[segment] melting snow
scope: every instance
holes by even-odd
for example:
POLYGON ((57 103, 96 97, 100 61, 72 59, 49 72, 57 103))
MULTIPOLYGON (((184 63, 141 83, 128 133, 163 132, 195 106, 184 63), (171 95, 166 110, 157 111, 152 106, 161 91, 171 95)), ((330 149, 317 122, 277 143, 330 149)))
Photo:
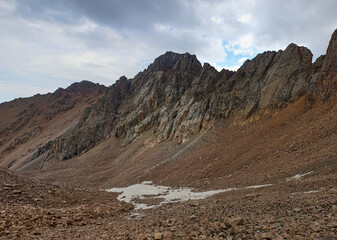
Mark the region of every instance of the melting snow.
POLYGON ((250 186, 246 187, 246 189, 253 189, 265 187, 274 185, 272 184, 266 184, 262 185, 258 185, 250 186))
POLYGON ((303 174, 298 174, 290 178, 294 179, 298 179, 309 174, 313 173, 313 171, 308 172, 303 174))
POLYGON ((118 197, 119 200, 134 204, 136 210, 141 209, 147 209, 155 207, 167 203, 181 202, 191 200, 197 200, 206 198, 215 194, 236 190, 236 188, 230 188, 226 189, 209 191, 201 192, 194 192, 193 189, 184 187, 185 188, 178 188, 176 189, 164 186, 153 185, 151 181, 146 181, 139 184, 132 185, 124 188, 113 188, 105 190, 111 192, 119 192, 121 193, 118 197), (143 202, 147 200, 157 200, 161 203, 149 205, 143 202))
POLYGON ((143 181, 142 184, 150 185, 154 182, 151 181, 143 181))
POLYGON ((317 193, 321 191, 318 190, 312 190, 303 192, 298 192, 290 193, 294 195, 295 194, 304 194, 317 193))
POLYGON ((321 191, 318 190, 310 190, 312 191, 301 192, 304 194, 317 193, 321 191))

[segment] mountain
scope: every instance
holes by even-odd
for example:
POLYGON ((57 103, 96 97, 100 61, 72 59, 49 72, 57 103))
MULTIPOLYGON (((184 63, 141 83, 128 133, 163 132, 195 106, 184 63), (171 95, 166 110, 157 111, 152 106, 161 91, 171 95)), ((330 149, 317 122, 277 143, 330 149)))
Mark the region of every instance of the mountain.
POLYGON ((221 186, 234 182, 240 184, 251 181, 262 182, 268 179, 276 180, 300 170, 311 168, 321 169, 325 161, 336 167, 335 155, 331 155, 335 146, 330 142, 336 138, 336 125, 333 120, 336 114, 337 64, 337 30, 332 35, 326 54, 312 63, 312 54, 308 48, 291 44, 284 50, 264 52, 247 61, 235 72, 227 70, 218 71, 207 63, 202 66, 195 55, 167 52, 155 59, 150 66, 130 80, 123 76, 114 84, 107 88, 87 82, 78 83, 65 90, 59 90, 52 94, 17 100, 0 105, 1 119, 1 166, 51 180, 62 180, 74 183, 83 181, 99 185, 124 185, 128 183, 151 179, 172 184, 202 185, 235 173, 234 179, 218 181, 221 186), (320 158, 311 152, 320 145, 320 158), (310 140, 304 140, 309 137, 316 140, 316 145, 310 140), (265 173, 258 167, 265 164, 265 173), (301 153, 303 160, 297 159, 301 153))
POLYGON ((73 84, 66 89, 60 88, 53 93, 42 95, 39 94, 29 98, 21 98, 8 102, 0 104, 0 158, 1 160, 0 165, 10 168, 19 168, 25 164, 31 164, 25 161, 33 156, 40 146, 47 146, 53 142, 56 138, 75 126, 78 121, 80 116, 84 109, 92 104, 105 93, 106 87, 98 84, 94 84, 88 81, 81 81, 83 82, 73 84))
POLYGON ((0 104, 0 229, 0 239, 226 239, 336 239, 337 235, 337 185, 337 30, 332 35, 326 54, 312 63, 312 53, 306 48, 291 44, 284 50, 264 52, 247 61, 235 72, 224 70, 219 72, 209 64, 202 65, 195 55, 169 52, 155 59, 151 65, 131 79, 122 77, 110 87, 83 81, 45 95, 37 95, 0 104))
POLYGON ((145 71, 140 73, 133 79, 127 80, 124 76, 113 85, 99 103, 86 110, 77 128, 57 139, 47 160, 54 158, 62 160, 71 158, 91 148, 101 141, 112 135, 127 145, 151 129, 153 137, 148 142, 160 142, 172 138, 182 143, 191 136, 210 128, 216 119, 236 116, 238 120, 245 120, 252 116, 269 114, 306 93, 310 85, 312 55, 308 49, 291 44, 285 51, 263 53, 245 64, 235 73, 228 71, 218 72, 207 63, 202 67, 196 56, 188 54, 178 54, 169 52, 157 58, 145 71))

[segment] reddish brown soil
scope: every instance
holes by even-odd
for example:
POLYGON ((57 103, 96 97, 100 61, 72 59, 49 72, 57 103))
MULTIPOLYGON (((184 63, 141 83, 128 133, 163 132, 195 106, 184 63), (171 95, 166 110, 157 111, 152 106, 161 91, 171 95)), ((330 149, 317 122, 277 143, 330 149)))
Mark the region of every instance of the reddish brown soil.
POLYGON ((45 239, 55 235, 64 236, 64 238, 73 238, 77 236, 76 229, 81 226, 92 225, 99 225, 104 220, 111 219, 115 220, 119 218, 124 219, 123 215, 132 209, 132 205, 117 201, 116 194, 96 190, 73 188, 66 187, 58 183, 51 184, 47 184, 37 181, 32 181, 15 175, 7 170, 0 169, 0 217, 0 239, 45 239))
POLYGON ((59 89, 53 93, 42 95, 37 95, 32 97, 16 99, 10 102, 0 104, 0 166, 16 170, 20 170, 23 166, 27 169, 36 168, 36 166, 30 166, 35 163, 27 164, 27 163, 38 148, 53 140, 65 132, 76 124, 84 109, 89 106, 100 98, 106 90, 104 86, 83 81, 85 82, 76 83, 65 89, 59 89))
POLYGON ((182 144, 178 145, 173 142, 169 141, 151 146, 144 143, 148 136, 144 136, 126 147, 121 147, 118 140, 111 138, 83 155, 70 160, 61 162, 42 170, 37 173, 33 172, 29 175, 49 181, 63 181, 76 185, 83 185, 98 188, 106 188, 118 186, 125 186, 146 180, 152 180, 160 185, 181 186, 190 186, 205 189, 211 189, 233 187, 282 182, 287 178, 295 175, 313 171, 313 175, 321 176, 337 172, 337 121, 337 107, 326 109, 320 108, 308 109, 303 98, 297 102, 290 105, 271 118, 241 126, 232 126, 230 121, 220 121, 207 133, 201 134, 182 144))
POLYGON ((12 174, 2 170, 0 176, 3 183, 0 189, 1 200, 0 205, 0 239, 332 239, 337 239, 337 201, 336 174, 329 174, 322 177, 308 175, 299 180, 295 180, 259 189, 241 190, 219 194, 203 200, 166 205, 157 208, 135 212, 130 205, 115 201, 116 194, 84 189, 71 189, 58 184, 50 185, 16 177, 12 174), (140 214, 137 218, 136 213, 140 214))
POLYGON ((323 107, 308 109, 304 100, 300 99, 270 118, 240 126, 231 126, 231 120, 217 122, 213 129, 179 145, 171 141, 153 145, 145 144, 146 135, 126 147, 121 146, 117 139, 111 138, 83 155, 67 161, 59 162, 42 170, 26 173, 24 177, 39 179, 50 184, 27 180, 18 180, 4 171, 1 192, 1 209, 0 236, 4 239, 51 239, 155 239, 235 239, 337 239, 337 107, 323 107), (115 194, 101 192, 96 189, 130 185, 145 180, 154 180, 157 184, 176 186, 191 186, 200 189, 214 189, 272 183, 274 186, 258 189, 242 190, 220 194, 204 200, 168 205, 141 212, 144 216, 139 218, 132 217, 133 212, 129 205, 118 203, 115 194), (313 172, 299 180, 286 181, 290 176, 313 172))
MULTIPOLYGON (((144 217, 125 221, 119 225, 118 231, 111 231, 107 230, 107 234, 114 239, 153 239, 156 233, 160 233, 164 239, 337 239, 337 191, 328 187, 321 187, 318 183, 314 184, 321 191, 317 193, 301 193, 307 184, 313 185, 312 180, 304 180, 262 189, 254 189, 220 194, 201 201, 192 201, 145 211, 144 217)), ((328 186, 337 180, 336 178, 323 180, 321 184, 328 186)))

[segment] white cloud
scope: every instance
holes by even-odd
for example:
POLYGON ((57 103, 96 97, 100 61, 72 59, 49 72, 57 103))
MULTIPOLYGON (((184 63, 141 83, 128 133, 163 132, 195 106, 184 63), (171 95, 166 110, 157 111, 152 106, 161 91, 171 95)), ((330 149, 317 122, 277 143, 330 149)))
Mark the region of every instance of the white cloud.
POLYGON ((238 40, 235 45, 237 45, 241 48, 248 48, 252 47, 253 40, 253 36, 251 34, 247 34, 242 36, 238 39, 238 40))
POLYGON ((236 71, 242 66, 238 65, 234 65, 232 66, 225 66, 224 68, 232 71, 236 71))
POLYGON ((247 60, 250 58, 244 57, 242 59, 241 57, 238 61, 238 63, 242 64, 247 60))
POLYGON ((5 13, 11 12, 15 10, 17 6, 15 2, 14 1, 6 0, 0 0, 0 16, 3 15, 7 14, 5 13))
POLYGON ((221 65, 214 63, 210 63, 210 65, 214 66, 215 69, 220 72, 221 70, 225 69, 233 71, 237 71, 241 66, 239 65, 235 65, 229 66, 225 65, 221 65))
POLYGON ((248 55, 253 56, 254 52, 253 41, 253 36, 251 34, 247 34, 240 36, 237 40, 231 41, 225 45, 225 49, 228 51, 233 52, 234 55, 248 55))
POLYGON ((44 94, 53 91, 57 89, 50 88, 46 88, 35 86, 30 85, 32 84, 26 84, 14 83, 12 82, 8 83, 0 82, 0 102, 3 102, 13 100, 14 98, 23 97, 27 97, 32 96, 38 93, 44 94))
POLYGON ((171 31, 175 29, 173 25, 160 24, 156 23, 158 24, 155 24, 155 27, 157 31, 171 31))
POLYGON ((10 77, 11 81, 14 85, 26 78, 26 85, 30 85, 31 77, 39 79, 41 87, 47 85, 56 89, 60 85, 64 86, 83 79, 88 79, 110 85, 123 74, 131 78, 155 58, 169 50, 182 53, 189 52, 196 55, 200 61, 212 63, 218 69, 224 65, 235 71, 247 58, 251 58, 258 52, 282 49, 292 42, 309 47, 316 56, 325 52, 330 35, 337 25, 337 16, 335 12, 337 2, 332 0, 321 2, 313 0, 302 0, 287 2, 280 0, 229 0, 223 1, 215 0, 179 1, 181 0, 164 1, 160 4, 155 4, 150 0, 144 0, 140 6, 138 0, 113 1, 101 0, 94 6, 90 0, 26 1, 0 0, 0 59, 6 59, 0 62, 0 81, 9 79, 5 72, 21 78, 10 77))
POLYGON ((238 22, 245 23, 249 23, 251 20, 251 16, 248 14, 243 14, 238 20, 240 21, 238 22))
POLYGON ((200 49, 196 49, 195 54, 197 55, 198 59, 202 61, 203 62, 213 62, 215 63, 224 61, 227 55, 223 48, 222 41, 221 39, 214 39, 206 38, 204 41, 205 46, 204 47, 200 49))
POLYGON ((219 17, 215 16, 213 16, 210 18, 211 22, 218 24, 219 24, 223 23, 223 19, 219 17))
POLYGON ((74 31, 80 33, 88 33, 93 32, 97 29, 98 25, 95 23, 85 18, 83 18, 82 20, 81 18, 81 22, 80 25, 75 28, 74 31))

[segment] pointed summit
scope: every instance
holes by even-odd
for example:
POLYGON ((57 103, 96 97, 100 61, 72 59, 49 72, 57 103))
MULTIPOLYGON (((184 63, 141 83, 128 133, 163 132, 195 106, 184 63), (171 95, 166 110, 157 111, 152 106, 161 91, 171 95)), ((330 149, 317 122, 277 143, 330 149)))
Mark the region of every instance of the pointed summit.
POLYGON ((329 58, 336 58, 337 54, 337 28, 332 35, 330 40, 326 54, 326 57, 329 58))
POLYGON ((188 53, 183 54, 175 53, 171 51, 169 51, 164 54, 156 58, 152 64, 148 67, 148 70, 153 71, 170 71, 168 70, 177 71, 190 71, 199 73, 201 71, 202 67, 196 56, 197 55, 192 55, 188 53))
POLYGON ((318 95, 321 101, 325 101, 330 100, 333 95, 336 99, 337 85, 337 80, 336 76, 337 72, 337 28, 332 35, 327 50, 326 55, 318 59, 316 66, 321 66, 317 74, 314 79, 318 87, 318 95))

